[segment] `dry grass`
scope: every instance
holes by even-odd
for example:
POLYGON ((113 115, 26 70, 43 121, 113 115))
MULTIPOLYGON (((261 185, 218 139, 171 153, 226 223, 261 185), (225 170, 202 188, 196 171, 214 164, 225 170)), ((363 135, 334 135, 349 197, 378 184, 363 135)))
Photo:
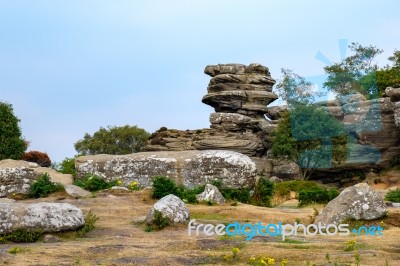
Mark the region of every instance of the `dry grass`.
MULTIPOLYGON (((326 253, 330 254, 331 261, 354 264, 354 251, 344 251, 346 240, 357 240, 355 247, 361 255, 361 265, 383 266, 386 258, 391 266, 400 265, 400 249, 398 242, 400 235, 400 210, 390 209, 388 217, 383 220, 388 226, 382 237, 360 236, 336 237, 291 237, 283 243, 279 237, 257 237, 247 242, 243 237, 211 236, 188 236, 186 225, 170 226, 161 231, 145 232, 144 225, 132 222, 135 218, 145 216, 155 200, 151 199, 149 189, 130 193, 98 193, 95 198, 77 199, 65 198, 54 196, 45 199, 27 200, 25 202, 51 201, 72 203, 86 212, 90 210, 100 218, 97 224, 97 228, 85 237, 74 240, 66 239, 59 243, 5 244, 0 245, 0 264, 9 265, 233 265, 248 265, 249 257, 266 256, 276 259, 276 265, 280 265, 280 259, 287 258, 290 266, 307 265, 308 260, 311 264, 322 265, 326 264, 326 253), (241 248, 236 259, 225 261, 223 256, 232 254, 233 247, 241 248), (23 248, 25 252, 11 254, 7 251, 16 246, 23 248)), ((299 220, 306 223, 314 211, 313 207, 322 208, 322 205, 298 209, 293 207, 290 203, 274 208, 264 208, 239 203, 238 206, 225 205, 221 206, 189 205, 192 218, 216 223, 237 221, 244 222, 259 222, 272 223, 283 222, 293 223, 299 220)))

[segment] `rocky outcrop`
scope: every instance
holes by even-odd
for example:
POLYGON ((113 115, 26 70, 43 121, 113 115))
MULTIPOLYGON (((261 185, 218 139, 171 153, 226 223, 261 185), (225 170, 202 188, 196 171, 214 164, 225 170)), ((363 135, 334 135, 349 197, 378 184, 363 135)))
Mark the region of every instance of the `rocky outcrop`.
POLYGON ((64 203, 35 203, 31 204, 15 203, 0 203, 0 234, 7 234, 19 229, 47 232, 57 232, 75 230, 83 226, 85 223, 84 217, 82 211, 78 208, 70 204, 64 203))
POLYGON ((29 194, 30 185, 35 181, 37 177, 45 173, 48 173, 52 182, 59 183, 64 185, 71 184, 73 180, 71 175, 62 174, 52 169, 43 167, 39 167, 39 165, 35 163, 23 161, 18 161, 9 159, 0 161, 0 197, 4 197, 11 194, 29 194))
POLYGON ((164 197, 157 201, 149 211, 146 217, 145 222, 150 225, 153 224, 155 213, 157 211, 161 212, 162 217, 167 219, 172 224, 182 223, 186 223, 189 219, 190 215, 189 211, 184 203, 181 199, 174 195, 171 194, 164 197))
POLYGON ((69 185, 67 185, 63 188, 65 188, 65 192, 70 196, 76 198, 87 197, 91 195, 92 195, 92 193, 78 186, 71 184, 69 185))
POLYGON ((365 183, 361 183, 345 189, 334 199, 330 202, 328 204, 316 218, 314 223, 316 224, 320 223, 324 225, 333 224, 339 224, 347 219, 364 220, 373 220, 385 216, 387 211, 386 206, 381 196, 365 183))
POLYGON ((233 188, 248 187, 253 187, 255 182, 256 174, 256 165, 245 155, 231 151, 220 151, 216 150, 196 151, 191 151, 169 152, 145 152, 126 155, 99 155, 78 157, 75 161, 77 173, 77 178, 81 178, 88 174, 94 174, 103 178, 108 181, 117 180, 121 180, 124 186, 128 186, 132 181, 138 181, 140 187, 144 187, 151 186, 153 176, 165 176, 175 180, 178 184, 182 184, 190 188, 212 182, 214 180, 221 180, 224 186, 233 188))
POLYGON ((395 88, 389 87, 385 89, 386 96, 387 94, 390 98, 391 103, 392 105, 394 117, 395 125, 398 127, 400 127, 400 88, 395 88))
POLYGON ((210 202, 220 204, 226 203, 224 198, 218 189, 218 188, 210 184, 207 184, 203 192, 197 195, 196 196, 197 201, 202 202, 210 202))

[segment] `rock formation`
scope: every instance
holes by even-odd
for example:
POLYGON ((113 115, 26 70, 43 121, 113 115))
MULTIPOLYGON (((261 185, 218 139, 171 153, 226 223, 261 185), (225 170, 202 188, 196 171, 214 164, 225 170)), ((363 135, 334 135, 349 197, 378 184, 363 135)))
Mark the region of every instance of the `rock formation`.
POLYGON ((67 174, 62 174, 52 169, 44 167, 40 167, 38 164, 30 162, 7 159, 0 161, 0 198, 14 193, 19 194, 29 194, 30 185, 35 181, 37 177, 45 173, 48 173, 52 182, 60 183, 64 185, 72 184, 73 179, 71 175, 67 174))
POLYGON ((34 203, 30 204, 18 203, 0 203, 0 234, 8 234, 18 229, 33 230, 45 232, 57 232, 75 230, 85 225, 84 217, 82 211, 78 208, 70 204, 64 203, 34 203))
POLYGON ((164 197, 157 201, 149 211, 145 219, 146 223, 150 225, 153 224, 154 219, 155 211, 159 211, 161 213, 162 217, 167 219, 172 224, 185 223, 189 220, 190 216, 189 210, 181 199, 174 195, 171 194, 164 197))
POLYGON ((316 224, 320 223, 324 225, 333 224, 339 224, 347 219, 364 220, 370 220, 377 219, 386 215, 386 206, 383 200, 379 195, 379 194, 372 189, 365 183, 361 183, 345 189, 340 193, 340 195, 327 204, 327 205, 316 218, 314 223, 316 224))
POLYGON ((203 192, 197 195, 196 194, 196 199, 200 202, 210 202, 214 203, 221 204, 225 203, 225 200, 223 196, 216 186, 209 184, 207 184, 203 192))
POLYGON ((201 151, 191 150, 193 151, 167 152, 145 152, 126 155, 98 155, 78 157, 75 162, 77 173, 77 178, 81 178, 88 174, 94 174, 103 178, 107 181, 118 180, 122 181, 123 185, 128 186, 132 181, 137 181, 141 187, 151 186, 153 176, 165 176, 175 180, 178 184, 182 184, 190 188, 209 183, 215 180, 220 180, 224 186, 233 188, 248 187, 253 187, 255 183, 256 173, 256 165, 245 155, 231 151, 223 151, 213 150, 201 151))

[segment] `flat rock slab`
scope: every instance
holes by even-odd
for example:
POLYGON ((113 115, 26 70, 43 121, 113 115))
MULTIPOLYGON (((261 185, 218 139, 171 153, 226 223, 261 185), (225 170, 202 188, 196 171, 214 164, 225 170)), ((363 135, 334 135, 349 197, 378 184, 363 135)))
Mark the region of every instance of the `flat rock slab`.
POLYGON ((82 178, 88 174, 94 174, 99 176, 107 181, 120 180, 126 188, 132 181, 137 181, 141 187, 151 186, 153 176, 165 176, 175 180, 178 184, 182 184, 190 188, 209 183, 215 180, 220 180, 225 187, 239 188, 242 187, 254 187, 255 179, 257 173, 255 163, 247 156, 233 151, 217 150, 208 150, 200 151, 193 150, 189 151, 149 152, 138 153, 127 155, 98 155, 78 157, 75 162, 78 178, 82 178))
POLYGON ((77 198, 83 197, 87 197, 92 195, 92 193, 78 186, 74 185, 70 184, 72 185, 66 185, 65 188, 66 193, 71 196, 77 198))
POLYGON ((84 217, 82 212, 79 208, 67 203, 35 203, 31 204, 17 203, 0 203, 0 234, 7 234, 19 229, 47 232, 57 232, 75 230, 83 226, 85 223, 84 217))

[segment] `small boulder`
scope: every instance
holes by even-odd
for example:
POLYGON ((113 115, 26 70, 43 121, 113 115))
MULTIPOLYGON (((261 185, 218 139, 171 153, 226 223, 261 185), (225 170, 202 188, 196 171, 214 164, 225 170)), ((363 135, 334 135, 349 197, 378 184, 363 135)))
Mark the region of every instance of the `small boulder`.
POLYGON ((129 192, 129 189, 125 187, 119 186, 114 186, 110 188, 112 189, 110 190, 119 191, 129 192))
POLYGON ((385 216, 387 211, 385 203, 381 196, 376 192, 366 183, 361 183, 347 188, 342 191, 338 197, 329 202, 319 215, 315 218, 315 224, 320 223, 324 225, 333 224, 339 224, 347 219, 364 220, 373 220, 385 216))
POLYGON ((224 198, 218 189, 218 188, 210 184, 208 184, 205 186, 205 190, 201 193, 197 195, 196 194, 196 199, 200 202, 211 202, 219 204, 221 204, 225 203, 225 199, 224 198))
POLYGON ((280 182, 284 181, 283 180, 276 176, 273 176, 269 178, 269 180, 276 183, 280 182))
POLYGON ((80 209, 70 204, 64 203, 35 203, 31 204, 17 203, 0 203, 0 234, 8 234, 18 229, 33 230, 41 230, 45 233, 57 232, 75 230, 85 225, 84 215, 80 209))
POLYGON ((81 188, 81 187, 74 185, 70 184, 72 185, 66 185, 65 188, 66 193, 71 196, 75 198, 86 197, 90 196, 91 194, 92 193, 88 191, 81 188))
POLYGON ((155 211, 161 212, 162 216, 168 219, 170 223, 174 224, 179 223, 186 223, 189 219, 189 211, 184 203, 181 199, 174 195, 170 194, 162 198, 154 204, 148 213, 145 221, 148 224, 152 224, 153 222, 155 211))
POLYGON ((57 243, 63 241, 58 237, 50 234, 46 234, 43 238, 43 242, 46 243, 57 243))

